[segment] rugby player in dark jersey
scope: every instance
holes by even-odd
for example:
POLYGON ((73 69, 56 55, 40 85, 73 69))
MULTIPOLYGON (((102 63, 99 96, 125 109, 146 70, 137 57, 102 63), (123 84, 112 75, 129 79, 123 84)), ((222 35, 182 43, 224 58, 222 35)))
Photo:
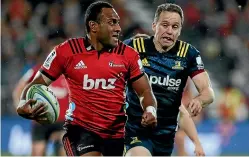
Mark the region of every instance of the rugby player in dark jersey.
POLYGON ((139 99, 136 95, 132 87, 128 85, 127 94, 127 101, 129 106, 127 109, 128 120, 126 124, 126 138, 125 142, 126 146, 126 156, 167 156, 171 155, 173 149, 175 133, 178 129, 178 125, 183 129, 193 142, 195 146, 195 151, 196 155, 203 155, 205 154, 200 143, 195 126, 191 117, 198 114, 205 107, 213 101, 214 97, 214 93, 211 87, 208 75, 204 68, 204 65, 201 59, 200 53, 195 47, 188 43, 177 39, 181 32, 184 17, 182 9, 178 5, 168 3, 158 6, 152 26, 155 35, 147 38, 135 38, 129 39, 124 42, 138 51, 140 55, 145 71, 148 76, 158 103, 157 117, 158 123, 155 128, 145 128, 140 124, 141 116, 144 113, 140 106, 139 99), (200 94, 194 98, 187 104, 183 105, 181 104, 182 94, 188 78, 190 76, 200 94), (189 112, 185 108, 186 105, 189 112))

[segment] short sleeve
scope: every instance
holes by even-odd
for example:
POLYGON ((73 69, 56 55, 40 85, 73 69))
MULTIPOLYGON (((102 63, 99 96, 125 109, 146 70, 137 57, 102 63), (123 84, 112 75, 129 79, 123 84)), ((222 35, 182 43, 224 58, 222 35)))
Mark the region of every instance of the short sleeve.
POLYGON ((191 57, 190 55, 190 63, 189 70, 188 72, 190 77, 192 78, 198 74, 201 73, 205 71, 204 66, 204 64, 201 57, 200 53, 195 47, 191 46, 190 45, 190 49, 189 49, 191 57))
POLYGON ((131 48, 130 47, 129 57, 128 55, 129 62, 128 60, 129 64, 129 77, 130 75, 129 79, 130 81, 134 81, 138 79, 142 76, 144 75, 144 69, 139 55, 136 51, 131 48))
POLYGON ((40 70, 42 74, 43 74, 48 77, 48 78, 52 80, 56 80, 63 72, 64 70, 64 66, 66 62, 66 58, 67 57, 63 56, 65 49, 65 45, 61 44, 53 49, 47 57, 42 66, 40 70))

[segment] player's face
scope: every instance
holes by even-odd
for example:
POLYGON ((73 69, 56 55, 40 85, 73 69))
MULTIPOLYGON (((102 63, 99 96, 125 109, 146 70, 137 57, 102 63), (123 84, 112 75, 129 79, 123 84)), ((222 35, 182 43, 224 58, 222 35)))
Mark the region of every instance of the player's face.
POLYGON ((152 28, 155 34, 155 38, 158 44, 164 49, 166 49, 174 44, 178 38, 180 34, 181 30, 181 18, 179 14, 175 12, 171 12, 165 11, 160 14, 158 21, 156 21, 152 24, 152 28))
POLYGON ((103 44, 103 46, 111 47, 115 47, 118 45, 118 41, 119 35, 121 31, 121 26, 120 28, 119 21, 120 19, 116 11, 112 8, 103 8, 102 11, 100 18, 100 21, 99 30, 97 33, 97 37, 99 41, 99 42, 103 44))

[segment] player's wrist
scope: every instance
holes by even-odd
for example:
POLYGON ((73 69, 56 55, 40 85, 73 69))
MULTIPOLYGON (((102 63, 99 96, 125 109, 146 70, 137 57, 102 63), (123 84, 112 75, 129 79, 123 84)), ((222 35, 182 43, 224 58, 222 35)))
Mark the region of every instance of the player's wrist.
POLYGON ((152 113, 153 116, 156 117, 157 117, 156 108, 153 106, 147 106, 146 109, 146 111, 152 113))
POLYGON ((201 143, 197 137, 195 140, 193 140, 194 145, 196 146, 200 146, 201 144, 201 143))

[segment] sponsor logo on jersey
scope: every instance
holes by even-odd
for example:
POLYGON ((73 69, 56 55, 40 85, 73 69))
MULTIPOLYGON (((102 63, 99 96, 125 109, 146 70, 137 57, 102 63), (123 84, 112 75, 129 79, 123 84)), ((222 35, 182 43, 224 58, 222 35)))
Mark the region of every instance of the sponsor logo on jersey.
POLYGON ((114 85, 117 79, 115 78, 103 79, 105 78, 95 79, 90 79, 88 76, 88 74, 85 74, 83 77, 83 89, 87 90, 96 89, 114 89, 115 87, 115 85, 114 85))
POLYGON ((56 56, 56 52, 57 51, 53 50, 52 51, 47 57, 43 65, 45 67, 43 68, 50 69, 50 67, 52 63, 53 59, 54 60, 56 56))
POLYGON ((139 58, 137 62, 140 70, 143 70, 143 65, 141 60, 139 58))
POLYGON ((171 68, 177 70, 183 70, 185 68, 181 66, 181 61, 175 61, 175 65, 171 68))
POLYGON ((78 147, 77 145, 77 150, 79 151, 89 148, 93 148, 94 146, 95 145, 91 145, 83 146, 81 143, 78 147))
POLYGON ((204 69, 204 65, 200 56, 197 56, 196 59, 197 67, 200 71, 200 69, 204 69))
POLYGON ((87 68, 87 67, 82 60, 76 64, 74 68, 75 69, 82 69, 87 68))
POLYGON ((147 59, 145 58, 143 59, 142 60, 142 65, 145 66, 150 66, 150 65, 147 59))
POLYGON ((157 84, 163 86, 167 86, 168 91, 169 90, 173 90, 178 91, 179 89, 180 84, 181 86, 181 79, 178 79, 170 78, 168 74, 166 77, 152 76, 153 75, 149 76, 150 83, 153 84, 157 84))
POLYGON ((110 61, 109 64, 110 67, 124 67, 126 65, 122 64, 116 64, 112 61, 110 61))

